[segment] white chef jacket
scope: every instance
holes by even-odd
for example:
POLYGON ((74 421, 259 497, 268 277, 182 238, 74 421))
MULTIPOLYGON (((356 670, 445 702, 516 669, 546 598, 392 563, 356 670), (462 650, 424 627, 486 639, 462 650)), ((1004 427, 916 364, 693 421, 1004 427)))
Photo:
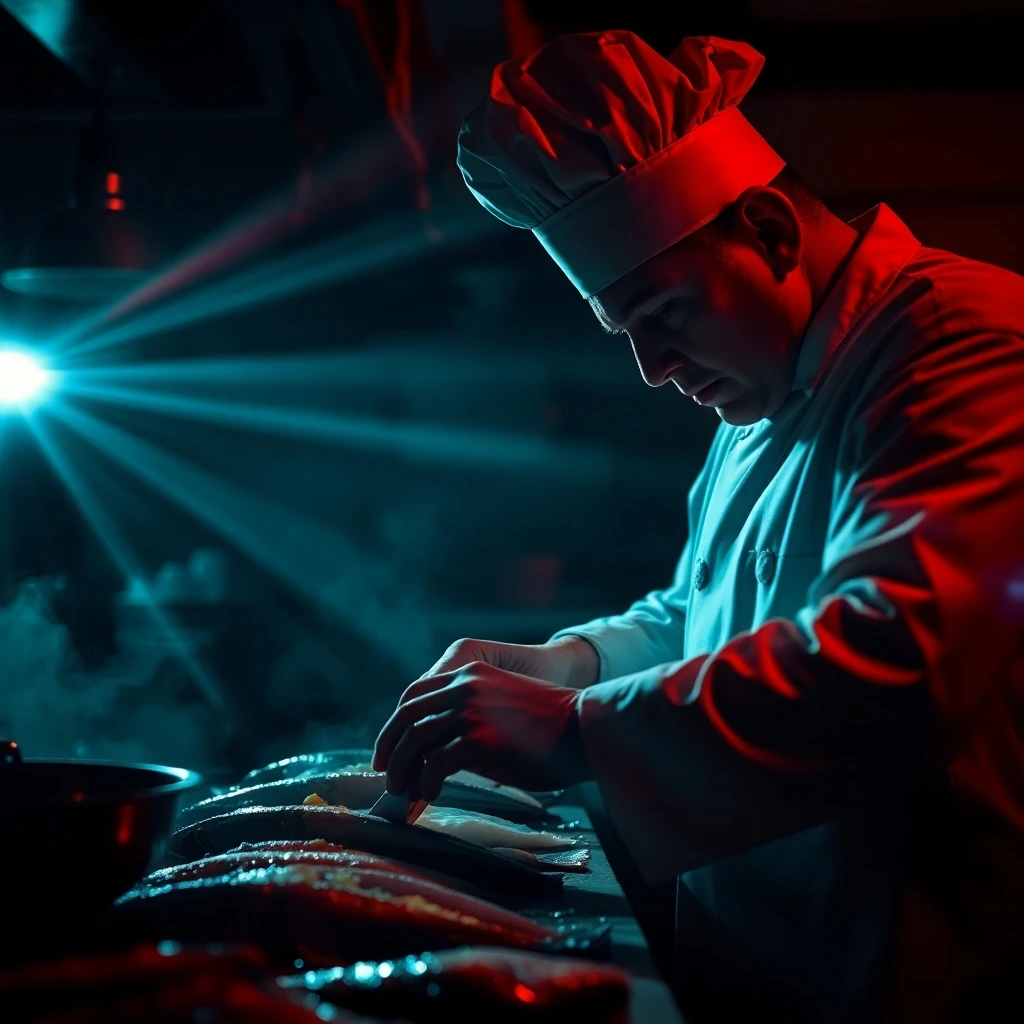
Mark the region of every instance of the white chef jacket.
POLYGON ((902 901, 907 888, 904 831, 922 779, 948 782, 959 846, 942 886, 963 896, 958 934, 982 948, 1008 924, 1010 893, 1024 909, 1024 863, 1015 855, 1024 827, 1024 280, 1007 271, 923 246, 884 204, 854 221, 860 242, 802 339, 793 393, 776 415, 744 428, 721 423, 688 500, 689 537, 670 587, 650 594, 623 613, 561 631, 588 639, 600 657, 600 681, 582 692, 578 707, 584 744, 610 816, 647 883, 677 878, 713 920, 738 985, 749 968, 782 985, 813 1020, 856 1017, 903 944, 902 901), (989 846, 1010 854, 989 858, 989 846))

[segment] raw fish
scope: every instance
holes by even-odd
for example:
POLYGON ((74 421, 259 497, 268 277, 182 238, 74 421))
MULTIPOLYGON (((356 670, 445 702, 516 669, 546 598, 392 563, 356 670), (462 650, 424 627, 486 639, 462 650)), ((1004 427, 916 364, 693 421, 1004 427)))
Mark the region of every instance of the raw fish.
POLYGON ((493 816, 431 805, 417 819, 416 825, 459 838, 469 842, 489 848, 499 848, 504 847, 534 851, 560 849, 581 845, 579 841, 568 836, 540 831, 521 825, 516 825, 493 816))
POLYGON ((401 956, 423 948, 445 948, 470 943, 505 945, 520 948, 545 948, 557 944, 556 934, 509 911, 424 880, 405 879, 381 872, 290 864, 159 886, 139 886, 115 902, 110 921, 116 932, 182 941, 227 942, 243 940, 255 943, 277 962, 290 962, 299 957, 312 966, 324 966, 363 957, 401 956))
POLYGON ((222 854, 244 842, 255 843, 273 840, 304 841, 314 839, 400 861, 466 881, 486 892, 531 896, 560 890, 562 878, 554 874, 547 874, 506 855, 422 827, 397 824, 376 817, 329 806, 250 807, 212 817, 175 831, 169 839, 168 853, 171 863, 194 860, 209 854, 222 854))
POLYGON ((373 755, 372 749, 343 749, 301 754, 286 758, 249 771, 240 781, 236 788, 245 788, 249 786, 296 777, 310 771, 321 773, 336 771, 347 766, 370 762, 373 755))
POLYGON ((495 948, 466 948, 457 950, 428 953, 377 963, 363 961, 346 967, 312 971, 280 978, 278 984, 287 991, 309 991, 336 1005, 386 1018, 407 1018, 421 1024, 447 1024, 454 1021, 486 1021, 490 1024, 554 1024, 584 1020, 592 1024, 625 1024, 630 991, 628 977, 622 970, 608 965, 495 948))
POLYGON ((236 948, 229 950, 183 949, 171 941, 115 952, 80 954, 56 960, 23 964, 0 972, 0 1003, 4 1024, 170 1024, 230 1024, 323 1024, 355 1024, 362 1019, 343 1011, 327 1014, 313 995, 296 1002, 294 994, 266 982, 270 967, 256 949, 236 948))
POLYGON ((179 812, 176 823, 179 828, 207 818, 250 806, 273 807, 298 805, 314 794, 327 804, 359 809, 371 807, 384 790, 383 777, 332 772, 324 774, 314 774, 236 789, 202 800, 179 812))
POLYGON ((520 849, 495 847, 494 850, 542 871, 585 873, 589 872, 590 850, 583 845, 574 849, 550 852, 544 851, 537 853, 520 849))
POLYGON ((322 839, 305 842, 287 842, 243 843, 234 850, 156 870, 141 880, 137 885, 160 886, 247 870, 292 864, 305 864, 343 869, 372 870, 435 883, 440 880, 436 877, 432 878, 411 866, 363 852, 332 845, 322 839))
MULTIPOLYGON (((504 786, 473 772, 459 771, 446 780, 436 804, 495 814, 513 821, 532 822, 551 822, 556 821, 537 798, 516 787, 504 786)), ((376 784, 376 795, 365 804, 354 799, 336 801, 356 808, 369 807, 384 791, 384 775, 373 771, 370 761, 372 751, 339 750, 296 756, 249 772, 234 790, 290 779, 302 779, 338 773, 361 777, 376 784)))

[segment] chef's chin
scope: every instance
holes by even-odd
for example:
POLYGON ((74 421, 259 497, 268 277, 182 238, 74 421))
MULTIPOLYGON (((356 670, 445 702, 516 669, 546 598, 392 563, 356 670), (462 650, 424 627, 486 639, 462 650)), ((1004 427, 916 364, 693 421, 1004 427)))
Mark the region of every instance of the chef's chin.
POLYGON ((747 426, 758 422, 765 417, 764 403, 752 395, 740 395, 715 407, 716 412, 721 420, 727 424, 735 426, 747 426))

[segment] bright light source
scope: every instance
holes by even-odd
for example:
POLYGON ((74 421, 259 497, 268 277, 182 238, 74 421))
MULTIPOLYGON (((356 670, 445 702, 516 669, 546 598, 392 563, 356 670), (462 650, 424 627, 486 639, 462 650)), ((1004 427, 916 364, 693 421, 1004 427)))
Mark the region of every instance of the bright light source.
POLYGON ((0 406, 22 406, 39 397, 49 382, 50 374, 36 359, 26 352, 15 349, 0 349, 0 406))

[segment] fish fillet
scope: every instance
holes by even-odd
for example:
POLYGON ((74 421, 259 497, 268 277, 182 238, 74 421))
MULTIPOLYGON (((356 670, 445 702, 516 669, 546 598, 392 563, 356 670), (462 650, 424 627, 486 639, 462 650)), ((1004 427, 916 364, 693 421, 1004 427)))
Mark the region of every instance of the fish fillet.
POLYGON ((489 848, 511 848, 529 850, 547 850, 562 849, 580 845, 579 841, 568 836, 533 829, 526 826, 512 824, 499 818, 485 814, 430 805, 417 820, 416 825, 459 838, 472 843, 489 848))
POLYGON ((146 876, 137 885, 160 886, 247 870, 292 864, 304 864, 342 869, 371 870, 436 883, 438 879, 429 877, 411 866, 363 852, 332 845, 322 839, 305 842, 286 842, 244 843, 231 851, 159 869, 146 876))
POLYGON ((357 1024, 365 1018, 342 1014, 317 1013, 318 999, 296 1001, 292 993, 268 982, 269 966, 256 949, 236 947, 229 951, 184 948, 164 941, 158 946, 146 945, 112 953, 78 954, 62 959, 20 965, 14 970, 0 971, 0 1003, 4 1024, 170 1024, 194 1024, 198 1021, 243 1022, 247 1024, 319 1024, 327 1018, 335 1024, 357 1024))
POLYGON ((278 963, 300 958, 315 967, 363 957, 402 956, 422 948, 445 948, 471 943, 540 949, 557 943, 556 934, 518 915, 422 879, 407 879, 381 872, 297 864, 288 864, 157 886, 138 886, 116 902, 111 919, 114 929, 136 936, 169 938, 179 941, 227 942, 243 940, 255 943, 278 963))
POLYGON ((505 855, 425 828, 393 823, 377 817, 327 806, 252 807, 218 815, 177 830, 170 838, 167 851, 172 864, 193 860, 212 854, 222 854, 246 842, 323 840, 331 844, 411 864, 427 871, 461 879, 488 893, 512 893, 528 897, 560 890, 561 876, 545 873, 505 855))
MULTIPOLYGON (((498 783, 484 776, 465 770, 460 770, 447 778, 444 782, 475 788, 496 796, 516 801, 542 811, 545 805, 522 789, 498 783)), ((373 774, 383 778, 384 773, 375 773, 370 761, 341 766, 335 769, 340 772, 350 773, 373 774)))
MULTIPOLYGON (((385 775, 355 766, 356 770, 312 771, 290 778, 231 789, 200 801, 180 811, 176 823, 181 827, 214 815, 249 806, 286 806, 299 804, 314 797, 329 804, 357 809, 369 809, 385 791, 385 775)), ((535 824, 557 822, 543 807, 522 803, 487 788, 448 781, 437 801, 437 805, 484 813, 490 812, 508 820, 531 822, 535 824)))
POLYGON ((288 779, 233 790, 202 800, 178 813, 177 824, 179 828, 216 815, 251 806, 272 807, 297 805, 315 794, 328 804, 350 808, 370 808, 383 791, 383 778, 332 772, 288 779))
MULTIPOLYGON (((473 772, 461 771, 447 778, 436 804, 497 814, 510 820, 529 822, 552 821, 551 816, 542 802, 521 788, 502 785, 473 772)), ((352 799, 339 801, 353 807, 369 807, 384 792, 384 774, 374 772, 370 761, 372 751, 340 750, 298 755, 251 771, 232 789, 238 790, 280 781, 309 778, 338 773, 363 777, 376 783, 376 795, 365 804, 352 799)))
POLYGON ((466 948, 416 955, 380 963, 368 962, 282 977, 277 984, 287 991, 309 991, 335 1005, 388 1018, 407 1018, 427 1024, 464 1020, 499 1020, 504 1024, 528 1024, 535 1021, 584 1020, 592 1024, 616 1024, 625 1023, 630 992, 629 978, 620 968, 585 961, 496 948, 466 948))

